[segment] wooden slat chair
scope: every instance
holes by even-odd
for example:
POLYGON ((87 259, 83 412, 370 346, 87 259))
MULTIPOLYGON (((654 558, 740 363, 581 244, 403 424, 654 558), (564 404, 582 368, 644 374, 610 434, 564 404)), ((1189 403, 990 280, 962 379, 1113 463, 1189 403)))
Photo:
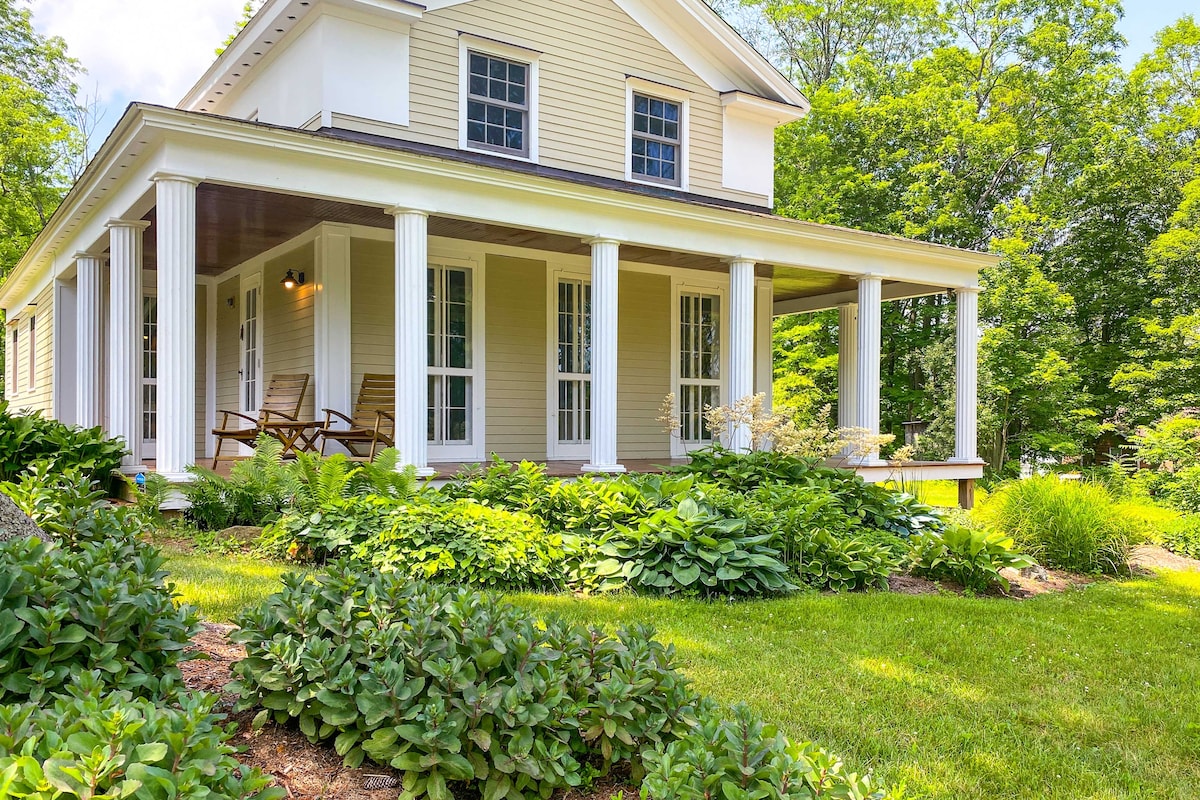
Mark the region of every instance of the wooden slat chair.
POLYGON ((212 433, 217 439, 212 468, 216 471, 218 462, 239 460, 239 455, 221 456, 222 445, 227 440, 252 446, 260 433, 268 433, 286 442, 295 436, 294 428, 285 430, 273 427, 273 423, 295 423, 299 421, 299 415, 309 386, 310 376, 306 373, 294 374, 277 374, 272 376, 264 392, 263 400, 257 417, 228 410, 220 411, 224 416, 220 427, 213 429, 212 433), (231 418, 239 418, 251 423, 253 427, 243 428, 231 426, 231 418))
POLYGON ((328 441, 340 442, 349 452, 351 460, 362 461, 373 460, 379 449, 393 446, 395 395, 395 376, 383 374, 364 374, 353 413, 348 415, 332 409, 324 409, 325 423, 318 432, 322 439, 321 451, 324 456, 328 441), (349 427, 334 427, 343 424, 349 427))

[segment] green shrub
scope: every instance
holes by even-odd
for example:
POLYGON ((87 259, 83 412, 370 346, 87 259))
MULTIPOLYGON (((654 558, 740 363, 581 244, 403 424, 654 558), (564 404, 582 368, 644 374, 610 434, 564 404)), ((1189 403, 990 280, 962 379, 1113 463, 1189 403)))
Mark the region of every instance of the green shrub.
POLYGON ((818 589, 825 589, 837 592, 888 588, 888 577, 898 570, 901 560, 891 547, 855 537, 840 537, 825 531, 818 531, 800 544, 795 568, 797 573, 806 584, 818 589))
POLYGON ((694 699, 681 675, 674 670, 674 650, 653 641, 651 629, 622 630, 615 637, 552 620, 542 624, 527 613, 484 593, 438 587, 388 574, 365 574, 357 564, 345 561, 310 577, 285 576, 283 590, 240 616, 233 640, 246 646, 247 657, 235 665, 232 689, 240 695, 239 709, 262 706, 257 721, 295 719, 310 741, 330 741, 351 767, 369 758, 402 771, 405 797, 451 800, 451 783, 468 784, 487 798, 549 797, 556 788, 581 785, 618 762, 638 759, 686 725, 694 699))
POLYGON ((177 663, 185 658, 182 650, 199 628, 195 609, 175 605, 159 553, 131 539, 119 537, 70 549, 27 538, 0 543, 0 702, 41 701, 44 696, 74 683, 82 673, 98 669, 107 687, 146 696, 170 695, 180 678, 177 663))
POLYGON ((1124 512, 1107 491, 1098 485, 1060 480, 1052 475, 1011 482, 1002 486, 990 496, 981 509, 982 520, 1000 532, 1013 538, 1018 548, 1043 565, 1083 573, 1123 574, 1128 571, 1128 557, 1131 546, 1143 538, 1144 527, 1141 521, 1124 512))
POLYGON ((228 742, 233 734, 232 726, 224 729, 212 712, 216 696, 185 694, 179 697, 179 708, 159 708, 147 699, 136 699, 127 692, 107 692, 99 672, 80 674, 78 684, 48 705, 0 705, 0 796, 36 800, 83 800, 132 797, 138 800, 168 800, 203 797, 212 800, 273 800, 287 796, 282 788, 268 788, 270 779, 241 765, 233 756, 235 749, 228 742))
POLYGON ((1200 514, 1191 514, 1180 518, 1169 524, 1161 536, 1163 546, 1175 553, 1189 558, 1200 559, 1200 514))
POLYGON ((109 439, 100 427, 88 429, 67 426, 55 420, 43 418, 39 413, 13 414, 9 412, 9 403, 0 400, 0 481, 14 481, 35 462, 46 462, 52 474, 76 468, 92 482, 98 482, 105 486, 111 475, 119 466, 127 450, 123 441, 109 439))
POLYGON ((20 509, 34 520, 46 532, 53 535, 64 545, 71 547, 87 542, 101 542, 112 537, 132 537, 147 530, 147 519, 138 508, 114 507, 105 500, 106 493, 96 488, 94 483, 75 467, 60 473, 53 473, 48 462, 37 462, 15 483, 0 483, 0 492, 9 496, 20 509))
POLYGON ((491 589, 510 590, 532 589, 545 591, 564 588, 564 553, 561 535, 547 533, 543 525, 526 513, 488 507, 468 500, 444 504, 417 504, 394 510, 389 516, 389 524, 350 549, 351 557, 385 571, 393 571, 412 578, 491 589))
POLYGON ((1008 580, 1000 574, 1000 570, 1006 568, 1022 569, 1034 565, 1033 561, 1015 551, 1013 539, 1001 533, 957 525, 938 532, 932 531, 912 537, 908 563, 914 574, 934 580, 952 579, 968 591, 981 593, 998 584, 1006 591, 1010 588, 1008 580))
POLYGON ((883 790, 873 788, 870 776, 860 776, 847 772, 842 762, 811 743, 792 743, 781 735, 775 726, 766 724, 744 704, 735 705, 727 716, 713 704, 706 704, 697 725, 681 739, 646 757, 647 774, 642 785, 642 797, 648 800, 705 800, 710 797, 731 800, 814 800, 821 798, 844 800, 884 800, 887 796, 883 790))
POLYGON ((593 565, 595 572, 614 587, 624 584, 639 590, 667 594, 762 596, 796 589, 787 579, 788 569, 778 550, 768 545, 771 534, 747 535, 745 519, 723 517, 708 506, 686 497, 675 506, 655 510, 632 525, 619 525, 612 535, 600 544, 599 553, 607 558, 593 565))

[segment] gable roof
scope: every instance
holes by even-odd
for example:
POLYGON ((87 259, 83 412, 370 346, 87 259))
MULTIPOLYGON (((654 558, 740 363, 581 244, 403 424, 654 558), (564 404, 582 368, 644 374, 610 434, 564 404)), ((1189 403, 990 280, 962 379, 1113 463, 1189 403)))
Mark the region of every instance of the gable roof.
MULTIPOLYGON (((702 0, 611 0, 712 88, 721 93, 740 92, 799 110, 794 119, 807 113, 810 107, 807 98, 763 56, 702 0)), ((268 0, 177 106, 181 109, 203 111, 219 102, 221 96, 232 92, 274 48, 286 47, 288 35, 321 5, 339 6, 358 13, 405 22, 417 22, 427 13, 477 0, 428 0, 424 5, 406 0, 268 0)))

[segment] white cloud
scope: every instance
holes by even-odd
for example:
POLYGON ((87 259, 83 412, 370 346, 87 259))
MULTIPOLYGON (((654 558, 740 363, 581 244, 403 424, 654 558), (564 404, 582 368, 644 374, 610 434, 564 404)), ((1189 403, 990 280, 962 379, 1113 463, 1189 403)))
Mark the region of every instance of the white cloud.
MULTIPOLYGON (((61 36, 67 43, 69 53, 80 61, 89 73, 80 82, 87 95, 97 94, 107 110, 119 115, 124 104, 133 100, 174 106, 215 59, 215 50, 233 30, 244 0, 31 0, 35 26, 44 34, 61 36)), ((111 112, 106 122, 116 123, 111 112)))

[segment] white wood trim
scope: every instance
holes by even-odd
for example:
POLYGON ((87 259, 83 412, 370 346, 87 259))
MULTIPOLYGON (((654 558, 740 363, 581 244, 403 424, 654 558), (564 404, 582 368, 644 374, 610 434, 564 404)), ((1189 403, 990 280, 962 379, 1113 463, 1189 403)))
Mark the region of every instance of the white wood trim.
POLYGON ((755 287, 756 299, 755 313, 756 319, 756 340, 755 393, 764 395, 763 412, 770 413, 773 406, 773 317, 772 313, 773 281, 769 278, 757 278, 755 287))
POLYGON ((690 94, 683 90, 630 76, 626 80, 624 156, 625 160, 625 179, 632 183, 663 188, 671 188, 683 191, 689 191, 690 179, 690 94), (681 107, 680 112, 680 152, 679 157, 680 183, 677 185, 662 181, 654 181, 637 177, 632 170, 633 104, 635 92, 679 103, 681 107))
POLYGON ((206 288, 205 377, 205 456, 211 458, 215 452, 216 437, 210 432, 216 428, 217 401, 216 396, 217 370, 217 334, 218 282, 214 277, 201 277, 200 281, 206 288))
POLYGON ((537 163, 539 156, 539 101, 540 79, 539 59, 541 54, 536 51, 468 34, 462 32, 459 36, 459 107, 458 112, 459 146, 461 150, 481 153, 518 161, 537 163), (509 153, 475 145, 468 140, 466 131, 469 84, 469 63, 468 52, 472 50, 499 58, 516 60, 529 65, 528 98, 528 155, 509 153))
POLYGON ((345 411, 352 409, 354 389, 352 385, 352 297, 351 230, 349 225, 326 223, 320 227, 320 234, 315 241, 312 280, 315 292, 314 329, 315 411, 319 416, 323 407, 345 411))
MULTIPOLYGON (((729 276, 716 273, 700 273, 705 277, 681 276, 676 274, 672 281, 671 300, 671 390, 675 395, 678 402, 681 395, 680 386, 681 379, 679 366, 680 340, 680 297, 682 293, 699 292, 718 295, 721 299, 720 344, 720 403, 726 403, 726 377, 729 367, 729 276)), ((671 435, 671 458, 684 458, 691 451, 706 447, 706 443, 685 443, 677 432, 671 435)))
POLYGON ((557 368, 558 360, 557 287, 560 279, 582 280, 587 286, 591 284, 590 270, 574 265, 568 266, 547 261, 547 349, 546 354, 547 434, 547 459, 552 460, 580 460, 589 458, 591 453, 591 441, 580 444, 561 444, 558 439, 558 372, 557 368))
MULTIPOLYGON (((137 317, 139 330, 139 334, 143 331, 145 323, 144 308, 145 297, 153 297, 157 301, 158 294, 156 280, 157 272, 155 271, 151 280, 143 282, 137 317)), ((138 460, 151 460, 156 458, 157 444, 157 439, 147 439, 141 436, 140 454, 138 460)), ((144 397, 146 383, 145 368, 144 362, 138 370, 138 392, 144 397)), ((144 402, 139 402, 138 429, 140 435, 144 431, 144 414, 146 410, 144 402)), ((157 376, 153 381, 156 388, 156 400, 154 409, 156 416, 156 429, 159 404, 158 381, 157 376)), ((139 337, 139 360, 145 356, 145 345, 140 334, 139 337)), ((155 320, 156 330, 159 322, 156 304, 155 320)))

